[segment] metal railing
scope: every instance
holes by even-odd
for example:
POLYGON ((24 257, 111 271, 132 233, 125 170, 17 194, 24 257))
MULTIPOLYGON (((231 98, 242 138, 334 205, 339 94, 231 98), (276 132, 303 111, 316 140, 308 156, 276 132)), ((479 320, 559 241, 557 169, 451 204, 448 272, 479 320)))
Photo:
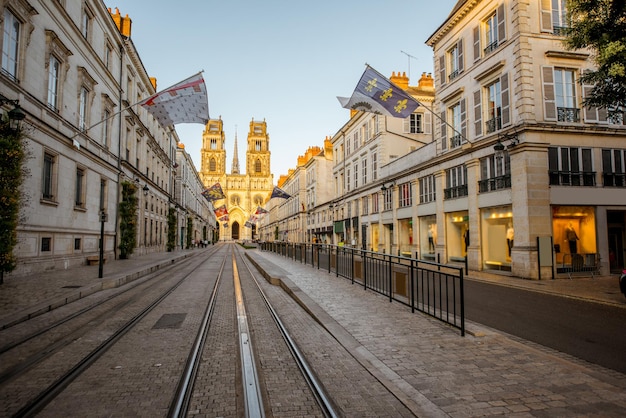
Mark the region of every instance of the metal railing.
POLYGON ((586 275, 590 273, 592 277, 595 275, 599 275, 600 259, 600 255, 597 253, 571 254, 563 254, 562 265, 556 270, 560 273, 567 273, 570 280, 573 274, 584 274, 586 275))
POLYGON ((366 289, 371 290, 388 297, 390 302, 395 301, 410 307, 412 312, 417 311, 427 314, 461 331, 461 335, 465 336, 464 283, 463 268, 405 257, 360 250, 355 248, 332 245, 278 242, 264 242, 260 244, 261 250, 273 252, 291 259, 345 278, 361 285, 366 289))

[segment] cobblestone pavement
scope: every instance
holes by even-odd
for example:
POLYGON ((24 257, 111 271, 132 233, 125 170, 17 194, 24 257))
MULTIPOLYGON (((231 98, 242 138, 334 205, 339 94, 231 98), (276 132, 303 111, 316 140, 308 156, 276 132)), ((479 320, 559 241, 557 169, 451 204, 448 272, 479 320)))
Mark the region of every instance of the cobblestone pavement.
MULTIPOLYGON (((388 299, 353 285, 348 281, 270 253, 250 249, 248 253, 269 274, 280 278, 289 289, 350 352, 362 364, 418 416, 483 416, 488 415, 525 416, 626 416, 626 376, 474 323, 468 324, 468 336, 460 337, 458 332, 429 317, 415 313, 398 303, 389 303, 388 299)), ((125 260, 114 260, 104 265, 104 278, 98 279, 98 266, 86 266, 23 277, 6 276, 0 288, 0 328, 106 288, 114 287, 184 258, 204 254, 209 248, 167 253, 153 253, 125 260)), ((552 293, 626 308, 626 298, 619 292, 617 276, 533 281, 502 275, 479 274, 470 272, 468 279, 488 281, 499 285, 521 287, 534 291, 552 293)))

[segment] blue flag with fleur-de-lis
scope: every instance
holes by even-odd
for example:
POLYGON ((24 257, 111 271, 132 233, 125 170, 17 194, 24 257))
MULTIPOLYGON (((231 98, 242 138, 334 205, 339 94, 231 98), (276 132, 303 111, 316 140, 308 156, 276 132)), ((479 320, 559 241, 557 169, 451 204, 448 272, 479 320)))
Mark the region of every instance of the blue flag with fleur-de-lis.
POLYGON ((394 117, 403 118, 407 118, 419 106, 419 102, 402 89, 394 84, 388 79, 368 65, 350 98, 338 97, 338 99, 344 108, 362 111, 394 117))

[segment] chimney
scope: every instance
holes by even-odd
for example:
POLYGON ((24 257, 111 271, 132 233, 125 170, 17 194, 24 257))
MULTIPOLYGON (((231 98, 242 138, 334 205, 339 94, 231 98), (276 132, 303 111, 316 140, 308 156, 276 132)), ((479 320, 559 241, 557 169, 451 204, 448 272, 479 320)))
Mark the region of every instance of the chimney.
POLYGON ((116 6, 115 10, 115 14, 111 12, 111 8, 107 8, 116 25, 121 34, 126 37, 131 38, 131 31, 132 21, 129 17, 127 13, 125 17, 122 17, 118 8, 116 6))
POLYGON ((407 90, 409 86, 409 79, 406 74, 406 72, 403 72, 401 76, 399 71, 397 74, 393 71, 390 81, 396 85, 397 86, 404 90, 407 90))

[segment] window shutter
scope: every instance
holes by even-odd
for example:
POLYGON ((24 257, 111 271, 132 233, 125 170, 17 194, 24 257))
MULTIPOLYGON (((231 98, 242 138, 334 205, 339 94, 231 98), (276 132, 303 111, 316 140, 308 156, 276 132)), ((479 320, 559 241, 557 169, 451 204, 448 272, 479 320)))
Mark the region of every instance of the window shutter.
POLYGON ((458 72, 460 73, 463 71, 464 67, 463 43, 463 39, 461 39, 457 42, 458 60, 457 64, 458 72))
MULTIPOLYGON (((594 106, 584 106, 583 109, 584 118, 585 122, 599 122, 598 112, 598 108, 594 106)), ((582 89, 583 93, 583 99, 590 97, 594 86, 588 85, 583 85, 582 89)))
POLYGON ((497 22, 498 38, 498 44, 499 44, 503 43, 506 38, 506 30, 505 13, 505 9, 504 4, 502 4, 498 7, 497 12, 497 16, 498 24, 497 22))
POLYGON ((480 27, 476 26, 473 31, 473 37, 474 45, 473 43, 474 51, 474 62, 478 61, 479 60, 481 56, 480 47, 480 27))
POLYGON ((542 69, 543 87, 544 109, 544 116, 545 120, 556 121, 557 117, 556 108, 555 94, 554 87, 554 78, 553 67, 549 66, 543 66, 542 69))
POLYGON ((441 84, 442 85, 446 84, 446 76, 445 59, 445 55, 439 57, 439 68, 441 84))
POLYGON ((475 136, 477 137, 482 136, 482 121, 481 98, 481 92, 482 91, 478 90, 474 92, 474 112, 475 136))
POLYGON ((501 92, 502 114, 502 126, 506 126, 511 123, 510 110, 510 93, 508 76, 507 72, 501 76, 500 80, 501 84, 501 92))
POLYGON ((464 98, 460 100, 460 109, 461 115, 460 113, 461 123, 461 136, 462 134, 461 143, 462 143, 467 140, 467 128, 466 107, 466 99, 464 98))
POLYGON ((410 133, 410 124, 411 116, 408 117, 403 119, 403 133, 410 133))
POLYGON ((443 150, 447 150, 447 137, 446 133, 447 129, 446 120, 446 114, 445 110, 441 112, 441 125, 440 123, 441 131, 441 149, 443 150))
POLYGON ((425 134, 431 134, 432 132, 432 121, 431 114, 429 113, 424 113, 423 116, 424 116, 423 121, 423 129, 425 134))
POLYGON ((553 30, 551 14, 551 0, 541 0, 541 31, 546 32, 553 33, 553 30))

